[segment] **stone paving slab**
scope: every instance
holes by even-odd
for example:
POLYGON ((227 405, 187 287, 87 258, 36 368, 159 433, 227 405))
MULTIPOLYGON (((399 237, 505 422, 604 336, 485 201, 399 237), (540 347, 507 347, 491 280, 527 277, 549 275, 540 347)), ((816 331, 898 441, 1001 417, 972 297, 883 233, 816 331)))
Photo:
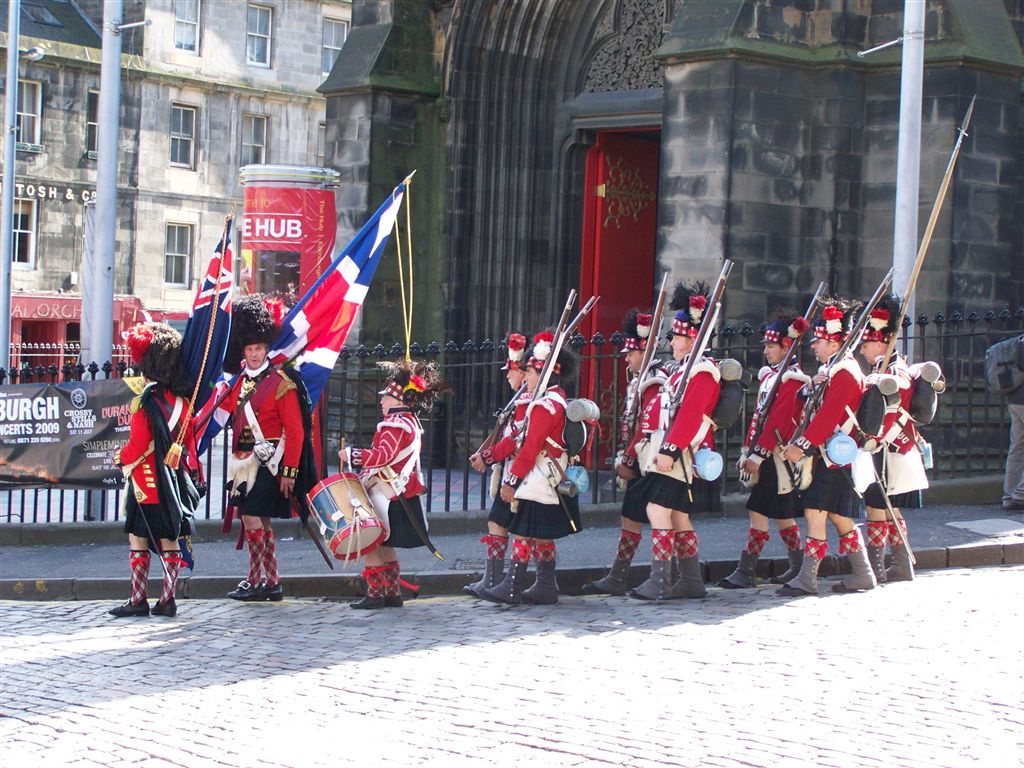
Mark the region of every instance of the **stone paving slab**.
POLYGON ((1 760, 9 766, 282 766, 666 766, 880 768, 1021 766, 1024 753, 1024 658, 1016 641, 1024 621, 1024 566, 940 571, 862 594, 784 600, 768 588, 738 592, 714 591, 704 600, 649 604, 621 598, 566 598, 557 606, 504 608, 465 598, 437 598, 413 601, 400 610, 356 612, 335 601, 288 599, 279 604, 240 604, 225 600, 182 601, 178 618, 111 619, 98 601, 0 602, 1 760))

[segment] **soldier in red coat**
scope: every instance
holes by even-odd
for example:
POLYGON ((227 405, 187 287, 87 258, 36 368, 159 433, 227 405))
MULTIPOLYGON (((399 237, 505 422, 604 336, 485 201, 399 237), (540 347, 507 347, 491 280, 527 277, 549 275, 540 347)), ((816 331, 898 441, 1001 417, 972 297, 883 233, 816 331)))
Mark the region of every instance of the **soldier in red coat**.
POLYGON ((848 554, 854 572, 833 588, 850 591, 874 588, 876 583, 865 553, 863 540, 854 520, 861 515, 862 503, 853 486, 852 465, 836 465, 830 458, 825 446, 838 435, 852 436, 856 427, 856 414, 863 392, 864 382, 860 367, 848 351, 841 359, 837 354, 851 330, 859 303, 833 298, 823 308, 820 322, 815 327, 812 348, 821 366, 812 383, 812 387, 824 387, 824 392, 804 431, 784 448, 784 458, 794 464, 804 459, 811 462, 812 480, 803 493, 803 505, 808 527, 803 564, 797 576, 779 588, 779 594, 787 596, 816 595, 818 588, 818 569, 827 552, 826 520, 833 522, 840 538, 840 554, 848 554))
POLYGON ((560 493, 557 486, 564 479, 569 460, 564 436, 566 394, 558 382, 573 378, 576 368, 575 354, 564 345, 551 367, 552 374, 545 391, 539 391, 540 377, 546 361, 553 353, 554 335, 545 331, 536 335, 529 353, 526 374, 527 390, 534 395, 528 407, 520 446, 503 479, 499 495, 514 511, 507 530, 515 536, 511 563, 502 581, 493 587, 480 590, 480 596, 491 602, 513 604, 524 602, 536 604, 558 603, 558 589, 556 579, 556 540, 581 530, 578 498, 560 493), (532 586, 524 590, 524 582, 531 554, 536 564, 536 580, 532 586))
POLYGON ((893 515, 890 521, 882 489, 878 482, 872 483, 864 493, 867 516, 867 547, 868 557, 878 582, 913 580, 914 570, 909 551, 903 542, 908 528, 900 509, 922 507, 921 491, 929 486, 918 442, 918 433, 909 411, 913 391, 911 370, 905 359, 895 351, 885 371, 878 370, 892 337, 899 332, 900 302, 894 294, 887 294, 872 311, 860 345, 860 354, 875 373, 868 377, 869 385, 878 374, 894 377, 899 391, 886 411, 880 434, 870 439, 876 473, 885 487, 893 515), (892 549, 893 565, 887 571, 884 562, 887 541, 892 549))
POLYGON ((753 478, 754 482, 747 504, 750 525, 747 543, 734 572, 718 582, 718 586, 729 589, 755 587, 757 563, 760 553, 769 539, 769 521, 773 519, 789 554, 790 568, 785 574, 773 578, 772 583, 784 583, 797 575, 803 558, 801 533, 795 518, 804 517, 799 492, 793 487, 789 473, 781 457, 782 450, 792 437, 800 421, 803 402, 797 394, 811 379, 801 371, 796 359, 783 371, 781 367, 789 349, 808 327, 806 320, 791 311, 778 310, 774 320, 765 326, 763 341, 766 364, 759 372, 758 401, 738 464, 741 470, 753 478), (779 386, 769 408, 766 399, 777 381, 779 386), (760 432, 755 446, 750 444, 756 432, 760 432))
POLYGON ((653 316, 634 308, 623 318, 624 356, 628 380, 623 427, 624 449, 615 462, 615 471, 621 487, 625 490, 622 505, 620 534, 615 558, 607 575, 583 586, 583 593, 596 594, 625 595, 628 590, 628 577, 632 561, 640 543, 642 527, 648 523, 646 491, 649 475, 641 472, 636 448, 650 433, 649 428, 645 433, 643 415, 659 396, 661 384, 668 377, 659 360, 653 358, 646 374, 640 381, 640 369, 648 342, 657 344, 657 339, 650 341, 650 334, 654 320, 653 316))
POLYGON ((147 592, 151 547, 158 546, 165 575, 162 596, 152 609, 152 614, 170 617, 176 616, 175 590, 180 568, 184 564, 179 547, 179 537, 190 533, 188 518, 195 512, 199 498, 193 487, 188 489, 183 473, 198 470, 194 438, 190 422, 185 424, 185 444, 179 467, 173 468, 164 464, 164 459, 186 419, 190 420, 188 401, 194 387, 181 356, 181 334, 161 322, 136 325, 126 334, 133 365, 148 382, 141 395, 133 401, 129 439, 116 458, 128 481, 125 493, 125 532, 129 535, 131 579, 131 596, 127 602, 109 611, 115 617, 146 616, 150 614, 147 592))
POLYGON ((512 507, 500 497, 501 480, 516 451, 519 433, 523 427, 526 412, 531 396, 525 385, 526 363, 523 359, 527 340, 524 335, 510 332, 507 343, 507 360, 502 370, 506 371, 506 380, 514 395, 499 418, 501 432, 498 438, 469 457, 470 465, 479 472, 491 469, 490 494, 493 500, 488 519, 488 532, 480 541, 487 546, 487 557, 484 575, 480 580, 463 587, 463 592, 478 598, 480 589, 494 586, 504 578, 504 562, 508 544, 508 527, 512 519, 512 507))
POLYGON ((695 340, 708 313, 707 287, 698 282, 677 284, 670 305, 676 311, 669 343, 678 366, 661 388, 657 431, 653 433, 644 454, 644 470, 652 474, 647 493, 647 514, 651 524, 653 557, 650 578, 628 594, 633 598, 648 600, 703 597, 706 592, 698 558, 698 539, 690 518, 691 512, 708 511, 717 495, 717 487, 699 476, 693 459, 700 448, 713 449, 713 424, 711 416, 720 394, 720 374, 714 362, 706 357, 695 359, 687 374, 687 360, 695 351, 695 340), (675 579, 672 570, 674 560, 678 563, 679 577, 675 579))
POLYGON ((420 465, 423 431, 417 412, 431 409, 435 397, 447 390, 447 385, 439 378, 433 365, 403 362, 392 365, 392 377, 379 393, 383 418, 376 428, 371 447, 365 449, 347 448, 343 460, 357 471, 377 514, 387 529, 388 535, 381 545, 364 556, 366 566, 362 574, 368 584, 366 597, 349 605, 355 609, 376 609, 402 606, 400 568, 396 550, 432 546, 427 535, 427 524, 420 496, 427 490, 420 465))
POLYGON ((222 407, 231 414, 232 438, 228 469, 231 507, 239 509, 249 556, 249 574, 227 597, 243 601, 279 601, 283 599, 276 555, 276 542, 271 523, 272 519, 289 519, 292 515, 292 502, 307 437, 303 414, 304 403, 296 381, 283 370, 271 366, 268 356, 269 346, 275 339, 283 314, 283 305, 279 301, 252 294, 234 303, 231 334, 224 362, 224 371, 238 376, 222 407))

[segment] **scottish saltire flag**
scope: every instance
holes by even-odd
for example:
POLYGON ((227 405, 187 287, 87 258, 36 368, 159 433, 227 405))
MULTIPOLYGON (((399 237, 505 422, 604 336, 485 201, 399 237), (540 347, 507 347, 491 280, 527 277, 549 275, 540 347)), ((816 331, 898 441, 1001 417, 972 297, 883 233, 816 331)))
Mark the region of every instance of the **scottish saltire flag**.
POLYGON ((271 364, 278 365, 293 359, 307 389, 312 403, 317 402, 339 355, 348 333, 362 305, 401 206, 405 190, 404 181, 393 192, 335 259, 326 271, 290 311, 282 323, 280 334, 269 353, 271 364))
POLYGON ((215 382, 222 377, 222 363, 230 334, 233 279, 231 241, 231 227, 233 222, 229 219, 226 224, 223 238, 219 241, 209 262, 205 277, 197 290, 192 309, 184 331, 182 347, 189 372, 199 384, 194 410, 198 413, 213 393, 215 382), (207 346, 211 320, 214 324, 208 351, 207 346))

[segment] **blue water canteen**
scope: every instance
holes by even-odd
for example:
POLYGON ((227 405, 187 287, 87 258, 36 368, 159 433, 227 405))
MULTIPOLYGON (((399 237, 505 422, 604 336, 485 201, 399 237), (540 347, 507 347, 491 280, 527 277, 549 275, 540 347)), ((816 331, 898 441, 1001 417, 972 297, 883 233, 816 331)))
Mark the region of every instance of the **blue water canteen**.
POLYGON ((586 469, 579 465, 572 465, 566 469, 566 478, 575 485, 580 494, 586 493, 590 485, 590 480, 589 475, 586 469))
POLYGON ((826 454, 829 460, 834 464, 843 466, 852 464, 856 457, 859 449, 855 440, 850 436, 844 433, 837 433, 828 439, 826 446, 826 454))
POLYGON ((698 476, 706 481, 711 482, 719 478, 723 470, 724 462, 722 455, 716 451, 706 447, 702 447, 695 453, 694 460, 694 465, 698 476))

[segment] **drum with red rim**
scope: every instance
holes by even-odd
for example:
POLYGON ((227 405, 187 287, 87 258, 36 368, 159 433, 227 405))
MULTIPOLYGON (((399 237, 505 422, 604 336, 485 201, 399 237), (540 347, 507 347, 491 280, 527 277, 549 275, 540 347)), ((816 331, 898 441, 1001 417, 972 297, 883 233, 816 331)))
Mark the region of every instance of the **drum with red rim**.
POLYGON ((328 547, 337 559, 347 561, 358 558, 376 549, 387 536, 386 529, 375 513, 366 491, 356 474, 344 472, 325 478, 310 491, 308 498, 313 514, 328 547))

